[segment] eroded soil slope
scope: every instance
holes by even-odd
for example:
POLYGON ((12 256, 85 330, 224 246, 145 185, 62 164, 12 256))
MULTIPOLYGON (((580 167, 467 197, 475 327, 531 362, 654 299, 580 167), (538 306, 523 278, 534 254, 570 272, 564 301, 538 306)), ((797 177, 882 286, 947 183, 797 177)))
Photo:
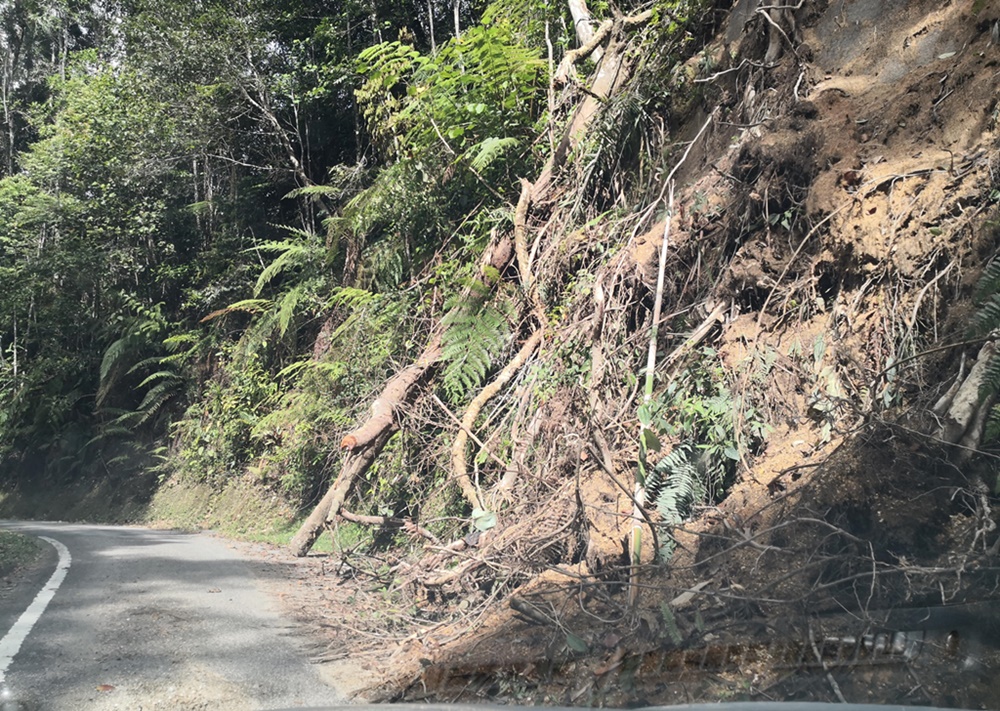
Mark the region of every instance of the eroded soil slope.
MULTIPOLYGON (((420 560, 362 568, 348 556, 316 563, 302 606, 319 595, 334 642, 327 657, 371 653, 369 667, 382 678, 367 694, 391 698, 484 699, 614 705, 736 698, 783 698, 978 706, 1000 696, 990 604, 999 585, 992 458, 981 453, 941 398, 964 379, 985 341, 969 333, 974 286, 996 247, 997 8, 981 2, 808 2, 786 16, 768 18, 744 0, 729 11, 715 38, 674 83, 698 95, 680 135, 690 139, 706 124, 682 168, 667 256, 667 311, 691 311, 690 328, 722 357, 739 423, 764 419, 768 432, 717 505, 695 509, 681 526, 659 530, 677 543, 669 563, 657 564, 647 535, 636 605, 630 605, 625 539, 631 526, 631 473, 636 457, 634 399, 616 395, 558 393, 530 419, 533 438, 562 443, 528 496, 511 503, 496 530, 458 546, 437 546, 420 560), (781 57, 768 65, 770 27, 780 24, 781 57), (700 279, 711 287, 695 299, 689 286, 700 279)), ((628 313, 630 299, 649 302, 665 224, 634 237, 625 228, 595 281, 601 285, 579 299, 576 318, 548 342, 540 357, 559 363, 571 333, 601 334, 589 367, 609 374, 634 335, 602 314, 628 313)), ((566 259, 594 236, 578 232, 538 258, 566 259)), ((665 349, 676 353, 686 346, 684 333, 665 349)))

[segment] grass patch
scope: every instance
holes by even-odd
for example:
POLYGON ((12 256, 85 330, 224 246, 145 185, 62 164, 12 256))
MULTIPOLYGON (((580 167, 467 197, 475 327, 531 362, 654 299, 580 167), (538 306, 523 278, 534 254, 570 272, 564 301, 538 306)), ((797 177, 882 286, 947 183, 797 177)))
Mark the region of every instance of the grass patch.
POLYGON ((42 549, 34 538, 9 531, 0 531, 0 575, 6 576, 19 569, 31 564, 41 556, 42 549))
MULTIPOLYGON (((305 520, 305 517, 282 524, 277 524, 271 530, 261 530, 239 533, 232 533, 233 537, 254 542, 263 542, 281 546, 288 545, 305 520)), ((333 541, 329 533, 323 533, 310 550, 319 553, 330 553, 334 551, 333 541)), ((223 531, 229 536, 230 531, 223 531)))
MULTIPOLYGON (((144 524, 190 530, 209 529, 238 540, 286 545, 298 530, 305 518, 281 497, 247 480, 235 479, 227 483, 220 489, 201 483, 174 478, 164 483, 150 502, 144 524)), ((323 534, 312 550, 316 552, 329 553, 334 550, 333 542, 328 534, 323 534)))

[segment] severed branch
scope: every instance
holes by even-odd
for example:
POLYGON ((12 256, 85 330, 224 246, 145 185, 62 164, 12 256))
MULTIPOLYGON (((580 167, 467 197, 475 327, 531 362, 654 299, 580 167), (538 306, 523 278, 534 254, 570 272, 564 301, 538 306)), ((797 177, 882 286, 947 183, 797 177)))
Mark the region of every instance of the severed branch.
POLYGON ((347 521, 361 525, 382 526, 403 526, 403 520, 388 516, 377 516, 358 514, 348 511, 344 509, 340 509, 337 515, 347 521))
POLYGON ((357 514, 340 508, 337 515, 347 521, 361 525, 376 526, 392 526, 404 529, 410 536, 419 536, 429 540, 432 544, 440 545, 440 539, 428 530, 407 517, 402 519, 390 516, 377 516, 357 514))

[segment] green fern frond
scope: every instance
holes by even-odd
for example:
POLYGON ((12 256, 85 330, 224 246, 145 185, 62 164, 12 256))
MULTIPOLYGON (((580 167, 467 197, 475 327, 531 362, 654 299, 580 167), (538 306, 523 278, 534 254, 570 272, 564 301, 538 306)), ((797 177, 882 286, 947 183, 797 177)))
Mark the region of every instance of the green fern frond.
POLYGON ((330 185, 310 185, 297 188, 284 195, 286 199, 292 199, 305 196, 306 197, 315 196, 333 198, 339 198, 342 194, 343 190, 339 187, 330 185))
POLYGON ((277 321, 278 332, 282 337, 286 334, 294 316, 296 310, 305 295, 305 289, 300 285, 286 292, 278 306, 277 321))
POLYGON ((135 413, 136 416, 134 422, 135 426, 140 426, 146 423, 151 419, 161 410, 165 403, 172 399, 177 394, 178 386, 177 381, 164 381, 147 392, 135 413))
POLYGON ((95 444, 99 444, 116 437, 129 438, 134 435, 133 430, 118 423, 120 418, 116 418, 112 423, 101 428, 97 434, 85 443, 84 448, 88 448, 95 444))
POLYGON ((192 346, 197 345, 199 338, 198 334, 190 333, 173 334, 163 340, 163 345, 172 352, 175 352, 185 345, 192 346))
POLYGON ((271 300, 264 299, 244 299, 212 312, 203 317, 200 322, 205 323, 219 317, 235 311, 254 314, 267 310, 272 304, 271 300))
POLYGON ((99 377, 102 382, 106 381, 111 371, 120 360, 127 350, 131 339, 127 335, 118 339, 111 344, 105 352, 102 361, 100 368, 99 377))
POLYGON ((705 497, 706 491, 700 472, 694 462, 694 451, 686 444, 677 447, 658 461, 654 468, 649 488, 653 494, 656 507, 666 525, 671 526, 680 524, 688 514, 692 505, 705 497))
POLYGON ((191 211, 192 214, 199 215, 203 215, 211 212, 214 204, 210 201, 197 201, 199 202, 194 202, 187 205, 187 209, 191 211))
POLYGON ((180 381, 181 379, 180 375, 172 371, 162 370, 153 373, 146 377, 137 387, 138 389, 157 381, 180 381))
POLYGON ((984 398, 994 393, 1000 392, 1000 357, 994 355, 987 364, 987 368, 980 386, 980 396, 984 398))
POLYGON ((165 357, 161 356, 153 356, 151 357, 145 358, 137 362, 128 369, 127 374, 131 375, 153 366, 158 366, 164 363, 165 357))
POLYGON ((483 171, 489 167, 496 159, 508 150, 518 145, 519 141, 515 138, 510 137, 504 138, 493 137, 491 136, 471 148, 467 153, 471 158, 471 166, 478 171, 483 171))
POLYGON ((255 297, 259 296, 263 289, 276 277, 284 271, 301 265, 314 255, 314 249, 305 245, 294 243, 289 244, 281 252, 278 257, 264 268, 258 278, 253 291, 255 297))
POLYGON ((984 301, 1000 292, 1000 256, 995 256, 986 267, 976 286, 974 298, 977 303, 984 301))
POLYGON ((332 293, 326 304, 326 308, 338 306, 346 306, 352 308, 358 308, 370 304, 378 299, 379 295, 368 290, 351 287, 337 287, 332 290, 332 293))
POLYGON ((298 240, 267 240, 245 250, 246 252, 263 251, 273 251, 271 252, 283 251, 290 246, 295 246, 301 244, 302 242, 311 243, 317 240, 315 233, 309 231, 293 225, 283 224, 272 224, 272 226, 288 233, 298 240))
POLYGON ((442 360, 445 364, 441 380, 447 396, 453 403, 462 400, 469 391, 476 389, 483 383, 496 358, 508 342, 510 335, 509 319, 503 311, 474 293, 466 302, 452 309, 442 322, 446 329, 442 338, 442 360))
POLYGON ((973 334, 982 335, 1000 327, 1000 293, 994 293, 982 302, 979 308, 973 316, 970 328, 973 334))
POLYGON ((308 370, 321 373, 332 377, 336 379, 341 377, 349 372, 349 368, 348 364, 339 361, 327 362, 318 361, 310 359, 305 359, 291 364, 278 372, 276 378, 281 378, 296 374, 301 371, 308 370))

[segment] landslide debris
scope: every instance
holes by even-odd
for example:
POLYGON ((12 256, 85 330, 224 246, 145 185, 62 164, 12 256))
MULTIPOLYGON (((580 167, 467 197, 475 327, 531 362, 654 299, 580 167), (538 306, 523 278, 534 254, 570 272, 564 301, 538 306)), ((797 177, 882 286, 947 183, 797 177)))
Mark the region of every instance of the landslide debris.
MULTIPOLYGON (((606 102, 604 119, 658 81, 670 104, 646 103, 652 121, 675 121, 666 161, 655 171, 617 144, 617 169, 643 172, 609 178, 620 189, 593 193, 593 171, 609 170, 599 149, 573 157, 527 216, 534 285, 547 330, 537 353, 477 431, 484 523, 449 542, 426 536, 425 545, 376 563, 354 551, 341 551, 315 583, 338 612, 331 648, 371 653, 371 667, 384 675, 369 696, 395 699, 480 700, 592 705, 768 698, 976 706, 997 698, 995 638, 969 622, 891 622, 890 610, 989 604, 997 588, 995 472, 990 456, 967 457, 943 436, 932 407, 967 371, 983 342, 968 335, 974 285, 996 249, 997 10, 982 3, 816 2, 773 17, 746 0, 717 10, 717 30, 678 74, 650 77, 640 66, 653 51, 644 35, 615 34, 607 54, 629 56, 633 70, 606 102), (637 605, 629 605, 629 549, 641 401, 639 379, 664 234, 669 234, 657 394, 668 420, 652 462, 670 473, 651 494, 652 503, 688 472, 719 474, 679 521, 651 504, 644 515, 670 550, 667 558, 644 536, 637 605), (921 657, 896 656, 874 635, 892 623, 926 640, 921 657), (678 174, 675 213, 664 215, 662 178, 689 147, 678 174), (696 410, 730 423, 731 435, 704 434, 696 410), (502 472, 489 457, 500 437, 512 453, 502 472), (396 615, 389 649, 385 637, 386 604, 396 615), (730 435, 734 443, 716 460, 714 446, 730 435), (893 664, 866 664, 877 651, 893 664), (626 205, 614 193, 644 200, 626 205)), ((430 394, 409 403, 402 427, 440 413, 430 394)), ((525 283, 523 261, 504 275, 525 283)))

